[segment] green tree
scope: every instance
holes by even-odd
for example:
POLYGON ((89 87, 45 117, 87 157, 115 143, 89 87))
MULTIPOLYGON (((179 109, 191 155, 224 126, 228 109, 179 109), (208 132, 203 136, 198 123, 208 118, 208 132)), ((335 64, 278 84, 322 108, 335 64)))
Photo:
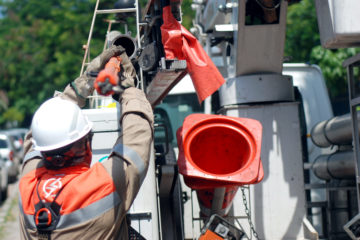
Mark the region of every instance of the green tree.
MULTIPOLYGON (((0 115, 0 124, 4 125, 5 121, 24 121, 23 125, 29 125, 32 114, 42 101, 52 96, 55 90, 62 90, 66 84, 76 78, 79 74, 84 52, 81 46, 86 43, 95 4, 95 0, 86 1, 80 0, 53 0, 49 1, 29 0, 0 0, 1 9, 0 28, 0 77, 0 89, 6 91, 9 99, 9 109, 0 115)), ((93 49, 102 49, 106 28, 97 28, 101 31, 94 31, 93 49)))
POLYGON ((311 50, 314 46, 320 45, 320 37, 318 29, 316 11, 315 6, 313 0, 303 0, 298 3, 290 5, 288 8, 287 17, 287 23, 285 47, 285 56, 290 56, 292 62, 302 62, 310 60, 311 50))
MULTIPOLYGON (((96 0, 51 0, 47 1, 31 0, 0 0, 0 79, 0 89, 7 94, 9 102, 9 108, 1 108, 0 123, 2 127, 8 122, 18 122, 25 126, 29 126, 32 115, 38 106, 46 99, 51 97, 55 90, 62 90, 66 84, 70 82, 79 75, 84 52, 82 46, 87 40, 96 0)), ((103 47, 108 24, 103 20, 114 17, 107 15, 97 15, 91 46, 91 58, 100 53, 103 47)), ((191 0, 184 0, 182 5, 184 13, 183 18, 183 24, 189 29, 194 14, 191 10, 191 0)), ((115 1, 101 1, 99 9, 113 8, 115 1)), ((131 28, 135 22, 134 18, 128 18, 130 30, 135 35, 135 28, 131 28)), ((123 27, 116 24, 112 27, 123 32, 123 27)), ((147 0, 142 0, 145 4, 147 0)))
POLYGON ((347 91, 348 87, 347 78, 347 73, 346 68, 343 67, 342 64, 346 59, 355 55, 359 52, 359 49, 353 48, 348 48, 335 50, 325 49, 320 46, 316 46, 311 50, 310 62, 313 62, 319 65, 321 69, 326 80, 326 83, 331 97, 334 98, 344 97, 347 98, 347 91))
MULTIPOLYGON (((33 113, 40 103, 51 96, 55 90, 62 90, 66 84, 76 78, 79 74, 84 52, 82 45, 86 43, 96 0, 52 0, 48 1, 30 0, 0 0, 0 79, 0 89, 6 93, 8 100, 8 106, 0 108, 0 126, 4 126, 6 122, 23 122, 23 126, 28 126, 33 113)), ((303 0, 288 7, 287 28, 285 50, 285 56, 291 56, 291 62, 306 62, 319 65, 324 73, 331 97, 337 97, 346 94, 346 72, 341 63, 349 57, 354 55, 360 50, 353 48, 332 50, 321 48, 315 6, 313 0, 303 0)), ((96 55, 102 50, 107 27, 104 19, 110 17, 106 15, 98 15, 91 44, 92 57, 96 55)), ((191 0, 184 0, 182 3, 183 19, 182 23, 188 30, 191 26, 194 13, 191 9, 191 0)), ((100 9, 112 8, 114 1, 102 1, 100 9)))
POLYGON ((298 3, 289 6, 287 16, 287 27, 285 47, 285 56, 289 56, 291 62, 305 62, 319 65, 324 75, 329 93, 332 99, 347 95, 347 88, 346 69, 342 67, 343 61, 359 52, 359 48, 330 49, 326 49, 321 46, 315 5, 314 0, 303 0, 298 3))

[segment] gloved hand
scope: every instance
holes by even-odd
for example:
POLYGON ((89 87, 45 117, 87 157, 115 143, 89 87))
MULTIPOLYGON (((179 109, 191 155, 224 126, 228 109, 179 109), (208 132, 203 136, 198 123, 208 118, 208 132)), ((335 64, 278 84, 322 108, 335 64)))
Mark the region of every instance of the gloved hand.
POLYGON ((91 72, 96 73, 102 70, 111 57, 120 55, 122 62, 120 68, 122 69, 121 73, 122 73, 120 85, 125 88, 132 86, 134 86, 134 80, 136 76, 135 70, 131 62, 125 52, 125 49, 121 46, 113 46, 103 52, 98 56, 91 61, 83 75, 74 80, 71 84, 75 91, 77 95, 84 99, 90 95, 91 95, 94 90, 94 82, 96 78, 89 75, 91 72))
POLYGON ((122 60, 120 66, 120 86, 123 88, 135 87, 135 84, 136 72, 131 61, 127 55, 126 52, 123 52, 120 56, 122 60))

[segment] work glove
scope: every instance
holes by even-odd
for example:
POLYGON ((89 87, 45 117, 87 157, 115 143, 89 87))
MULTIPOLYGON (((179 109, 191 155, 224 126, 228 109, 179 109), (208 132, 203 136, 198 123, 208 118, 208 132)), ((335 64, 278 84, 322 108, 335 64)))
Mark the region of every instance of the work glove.
POLYGON ((120 56, 122 60, 120 67, 121 69, 120 83, 119 83, 121 87, 126 88, 133 86, 135 86, 134 81, 136 74, 135 70, 131 62, 126 54, 125 49, 121 46, 113 46, 104 51, 98 56, 91 61, 83 75, 74 80, 71 84, 76 93, 79 97, 84 99, 93 93, 94 89, 94 82, 96 78, 96 74, 103 69, 106 64, 110 59, 112 57, 116 56, 120 56))

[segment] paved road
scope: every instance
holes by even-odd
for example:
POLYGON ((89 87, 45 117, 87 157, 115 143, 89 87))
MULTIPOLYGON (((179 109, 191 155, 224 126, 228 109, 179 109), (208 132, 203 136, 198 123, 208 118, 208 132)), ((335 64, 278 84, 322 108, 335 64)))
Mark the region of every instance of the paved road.
POLYGON ((18 216, 19 212, 18 201, 18 182, 9 185, 9 187, 8 198, 1 204, 0 209, 0 240, 20 240, 19 228, 18 223, 18 216))

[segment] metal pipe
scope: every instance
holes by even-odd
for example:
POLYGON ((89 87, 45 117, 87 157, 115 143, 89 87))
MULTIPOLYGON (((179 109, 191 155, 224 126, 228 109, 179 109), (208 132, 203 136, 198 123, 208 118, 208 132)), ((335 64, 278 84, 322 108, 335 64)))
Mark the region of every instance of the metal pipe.
MULTIPOLYGON (((328 147, 334 145, 351 145, 352 141, 352 122, 350 113, 344 115, 335 117, 328 120, 317 123, 311 130, 311 138, 314 144, 320 147, 328 147)), ((358 121, 360 125, 360 111, 357 116, 358 116, 358 121)))
POLYGON ((348 222, 351 217, 350 213, 352 209, 350 204, 351 196, 348 189, 338 189, 335 191, 329 191, 329 202, 328 209, 329 213, 328 217, 329 217, 328 221, 329 225, 329 235, 332 237, 329 239, 349 239, 345 236, 346 234, 344 231, 343 226, 348 222))
POLYGON ((135 39, 130 36, 131 35, 125 34, 118 34, 121 33, 117 31, 113 31, 109 33, 108 40, 110 45, 121 46, 125 49, 126 53, 130 59, 134 57, 135 57, 137 48, 135 39))
POLYGON ((312 166, 312 170, 317 177, 324 180, 339 179, 355 179, 355 167, 354 156, 353 151, 343 151, 341 152, 336 152, 332 154, 325 155, 321 155, 316 158, 312 166))

